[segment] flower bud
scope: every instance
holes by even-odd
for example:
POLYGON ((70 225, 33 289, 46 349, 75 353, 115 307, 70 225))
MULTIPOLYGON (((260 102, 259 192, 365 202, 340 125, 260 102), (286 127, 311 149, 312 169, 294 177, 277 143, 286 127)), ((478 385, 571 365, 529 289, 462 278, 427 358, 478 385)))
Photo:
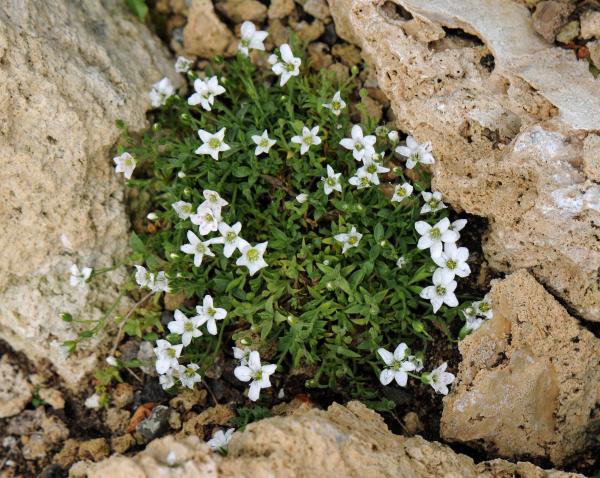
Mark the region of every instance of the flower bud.
POLYGON ((158 219, 158 215, 156 213, 152 212, 146 216, 148 220, 153 221, 157 220, 158 219))
POLYGON ((179 171, 177 174, 177 177, 182 179, 186 177, 186 175, 183 171, 179 171))
POLYGON ((160 131, 161 127, 160 123, 157 122, 152 125, 153 132, 154 131, 156 132, 160 131))

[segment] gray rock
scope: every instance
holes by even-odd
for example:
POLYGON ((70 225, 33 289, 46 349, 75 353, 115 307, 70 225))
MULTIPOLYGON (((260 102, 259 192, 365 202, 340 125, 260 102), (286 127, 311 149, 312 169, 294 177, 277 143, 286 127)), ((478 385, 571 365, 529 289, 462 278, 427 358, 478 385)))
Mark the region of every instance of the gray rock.
POLYGON ((139 423, 136 429, 136 437, 139 443, 147 443, 163 434, 167 431, 170 411, 169 407, 162 405, 157 405, 152 411, 149 417, 139 423))

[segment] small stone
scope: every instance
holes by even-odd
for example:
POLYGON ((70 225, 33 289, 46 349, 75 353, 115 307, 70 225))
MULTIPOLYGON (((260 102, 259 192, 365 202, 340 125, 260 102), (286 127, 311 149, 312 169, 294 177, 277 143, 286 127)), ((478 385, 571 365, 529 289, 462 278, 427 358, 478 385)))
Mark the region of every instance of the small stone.
POLYGON ((178 430, 182 427, 181 414, 174 410, 171 410, 169 416, 169 421, 168 419, 169 427, 174 430, 178 430))
POLYGON ((133 387, 129 384, 125 383, 119 383, 112 392, 111 396, 111 400, 112 404, 118 408, 124 408, 128 406, 133 403, 134 397, 134 391, 133 387))
POLYGON ((154 366, 156 357, 153 348, 153 344, 148 341, 143 341, 140 345, 137 355, 137 359, 144 363, 140 368, 145 373, 152 376, 156 376, 157 374, 154 366))
POLYGON ((538 3, 532 16, 533 26, 536 31, 545 39, 549 42, 554 42, 555 37, 560 28, 566 21, 569 15, 573 10, 573 6, 567 3, 553 0, 546 0, 538 3))
POLYGON ((350 77, 350 72, 348 67, 341 63, 334 63, 327 68, 331 73, 332 71, 334 75, 333 79, 335 84, 338 86, 346 82, 350 77))
POLYGON ((210 58, 216 55, 221 55, 225 54, 229 47, 234 41, 233 35, 224 23, 219 19, 215 13, 211 0, 192 0, 188 16, 188 22, 183 31, 184 46, 186 54, 191 55, 196 55, 203 58, 210 58))
POLYGON ((44 415, 41 422, 41 427, 45 441, 52 445, 59 443, 66 439, 69 435, 69 430, 63 421, 56 416, 52 415, 48 416, 44 415))
POLYGON ((170 411, 168 407, 163 405, 159 405, 154 407, 149 417, 141 421, 136 428, 136 441, 141 444, 146 443, 163 434, 167 431, 170 411))
POLYGON ((578 21, 574 20, 569 22, 561 28, 556 36, 556 40, 560 43, 567 44, 573 42, 579 35, 580 26, 578 21))
POLYGON ((267 39, 271 45, 278 46, 284 43, 289 43, 289 35, 287 27, 278 19, 273 19, 270 23, 267 29, 269 35, 267 39))
POLYGON ((403 419, 404 424, 407 434, 412 436, 423 431, 424 429, 423 425, 418 416, 417 413, 411 411, 406 414, 403 419))
POLYGON ((0 359, 0 418, 4 418, 16 415, 23 410, 32 397, 32 387, 20 370, 9 362, 7 354, 0 359))
POLYGON ((169 311, 174 311, 182 306, 186 298, 185 294, 182 292, 177 293, 169 293, 165 294, 164 298, 164 302, 165 308, 169 311))
POLYGON ((367 96, 362 99, 361 103, 365 106, 367 115, 361 112, 361 122, 366 125, 367 118, 373 118, 378 122, 382 119, 383 115, 383 106, 376 100, 370 97, 371 96, 367 96))
POLYGON ((319 71, 330 66, 333 62, 333 58, 329 53, 329 48, 327 44, 320 42, 315 42, 308 45, 307 51, 310 62, 311 68, 316 71, 319 71))
POLYGON ((361 57, 360 50, 356 46, 349 44, 345 43, 343 44, 337 44, 333 46, 332 51, 333 55, 341 60, 344 65, 351 66, 361 63, 362 59, 361 57))
POLYGON ((224 405, 216 405, 205 410, 201 413, 192 417, 183 424, 183 428, 180 434, 185 435, 191 435, 204 436, 204 425, 218 425, 223 426, 228 424, 235 415, 231 409, 224 405))
POLYGON ((324 42, 331 47, 332 46, 336 44, 339 40, 336 32, 335 25, 333 22, 326 25, 324 34, 321 37, 324 42))
POLYGON ((292 23, 291 26, 298 36, 299 39, 305 42, 311 42, 316 40, 323 34, 325 30, 325 26, 321 20, 316 19, 311 23, 303 21, 296 23, 292 23))
POLYGON ((207 395, 207 391, 204 389, 186 389, 174 398, 170 400, 169 405, 173 408, 185 412, 190 411, 193 407, 202 403, 206 400, 207 395))
POLYGON ((129 450, 136 442, 132 434, 128 433, 117 437, 113 437, 111 440, 111 446, 114 453, 118 453, 122 454, 129 450))
POLYGON ((53 388, 45 388, 39 390, 39 397, 53 408, 57 410, 64 410, 65 402, 61 392, 53 388))
POLYGON ((72 439, 67 439, 63 445, 62 449, 53 457, 53 461, 65 469, 67 469, 78 459, 79 441, 72 439))
POLYGON ((131 415, 129 411, 116 408, 109 408, 106 412, 105 422, 106 426, 110 429, 113 434, 119 435, 125 432, 129 423, 131 415))
POLYGON ((581 38, 585 39, 589 39, 594 38, 600 39, 600 11, 591 11, 591 10, 582 14, 580 18, 581 26, 581 38))
POLYGON ((43 407, 39 407, 34 410, 26 410, 21 413, 10 420, 6 429, 6 433, 19 436, 32 434, 33 433, 41 428, 42 419, 45 415, 43 407))
POLYGON ((108 456, 110 451, 106 438, 97 438, 89 440, 80 442, 79 447, 78 454, 79 460, 90 460, 96 462, 108 456))
POLYGON ((215 8, 221 13, 235 23, 240 23, 244 21, 250 21, 258 23, 262 23, 267 18, 267 7, 257 0, 226 0, 215 4, 215 8))
POLYGON ((326 0, 307 0, 303 6, 304 11, 310 15, 325 22, 329 22, 331 20, 331 16, 328 4, 327 4, 326 0))
POLYGON ((295 8, 295 4, 293 0, 273 0, 270 4, 268 11, 268 15, 269 19, 281 19, 286 17, 290 15, 294 12, 295 8))
POLYGON ((62 467, 57 464, 51 464, 44 468, 38 476, 37 478, 60 478, 64 476, 64 471, 62 467))
POLYGON ((27 460, 38 460, 43 459, 46 455, 49 449, 49 445, 44 439, 43 435, 39 433, 36 433, 29 436, 24 436, 20 439, 23 444, 22 451, 23 457, 27 460))
POLYGON ((140 346, 140 342, 135 339, 130 339, 120 345, 118 349, 121 355, 118 357, 123 361, 129 361, 134 360, 137 356, 138 351, 140 346))

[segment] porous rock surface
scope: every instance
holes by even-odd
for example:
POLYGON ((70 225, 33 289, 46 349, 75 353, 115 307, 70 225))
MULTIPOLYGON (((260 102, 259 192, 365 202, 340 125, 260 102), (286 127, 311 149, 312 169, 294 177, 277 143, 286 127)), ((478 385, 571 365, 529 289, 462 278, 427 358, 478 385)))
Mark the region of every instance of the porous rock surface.
POLYGON ((74 386, 95 364, 95 355, 87 350, 68 360, 61 347, 62 341, 75 337, 70 326, 60 320, 59 313, 65 311, 81 318, 96 319, 116 295, 113 279, 118 279, 119 274, 107 277, 82 290, 69 287, 68 270, 71 263, 94 267, 112 266, 126 251, 128 225, 123 198, 123 178, 115 174, 109 153, 120 135, 114 121, 121 118, 132 131, 142 130, 146 123, 145 114, 150 105, 147 94, 152 84, 167 74, 178 84, 169 56, 156 38, 118 0, 44 1, 1 2, 0 9, 0 112, 0 225, 0 337, 33 360, 49 359, 67 384, 74 386))
POLYGON ((144 451, 132 458, 117 455, 97 464, 79 463, 70 469, 70 478, 139 478, 162 477, 246 478, 263 477, 284 478, 325 477, 360 478, 371 477, 408 478, 471 478, 506 478, 517 476, 524 478, 565 478, 581 476, 552 470, 545 471, 528 463, 515 464, 500 460, 475 464, 471 458, 456 453, 446 446, 417 437, 408 438, 392 434, 379 415, 357 402, 351 402, 345 407, 334 403, 327 411, 305 410, 289 416, 269 418, 249 425, 244 432, 234 434, 226 457, 213 453, 195 436, 177 440, 170 436, 153 441, 144 451), (169 466, 167 458, 170 453, 174 460, 169 466))
POLYGON ((0 419, 12 416, 17 414, 23 410, 32 397, 32 388, 33 388, 21 371, 8 360, 8 356, 5 355, 0 358, 0 419))
POLYGON ((554 464, 562 465, 586 449, 600 429, 600 389, 597 385, 600 380, 600 340, 582 326, 525 270, 520 270, 493 284, 491 295, 494 317, 460 343, 459 348, 463 358, 456 383, 445 400, 440 432, 446 440, 465 442, 506 457, 528 456, 549 458, 554 464))
POLYGON ((600 80, 593 78, 585 61, 578 62, 572 52, 551 46, 534 31, 530 13, 524 5, 508 0, 394 0, 398 11, 382 0, 328 0, 339 36, 359 44, 369 65, 375 68, 380 87, 390 99, 398 127, 421 141, 432 140, 435 158, 433 185, 453 206, 489 219, 489 232, 484 242, 485 257, 494 269, 505 273, 527 267, 541 283, 558 295, 586 319, 600 322, 600 187, 597 181, 597 155, 584 168, 585 145, 592 145, 586 138, 600 129, 600 80))

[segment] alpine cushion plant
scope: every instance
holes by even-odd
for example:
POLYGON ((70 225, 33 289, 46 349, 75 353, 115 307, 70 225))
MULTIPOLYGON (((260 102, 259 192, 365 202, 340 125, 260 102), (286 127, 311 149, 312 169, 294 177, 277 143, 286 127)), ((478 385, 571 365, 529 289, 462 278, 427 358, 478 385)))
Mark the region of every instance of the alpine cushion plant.
MULTIPOLYGON (((164 388, 195 385, 219 356, 238 364, 234 375, 249 386, 249 399, 256 400, 273 383, 280 387, 292 370, 303 370, 309 387, 328 387, 362 399, 376 399, 379 394, 375 379, 404 386, 411 375, 443 392, 449 378, 443 369, 419 375, 432 328, 442 330, 450 339, 449 323, 460 314, 454 291, 456 281, 470 272, 467 264, 468 250, 456 246, 463 224, 450 223, 439 193, 429 193, 429 175, 420 166, 434 162, 430 144, 419 145, 411 137, 407 146, 397 147, 400 138, 384 127, 376 136, 373 120, 355 125, 346 104, 352 98, 356 72, 347 82, 338 85, 329 71, 310 73, 298 45, 282 45, 257 67, 251 60, 246 48, 261 48, 264 35, 247 25, 242 33, 246 40, 236 58, 226 61, 216 57, 201 79, 191 70, 187 73, 194 87, 188 99, 172 93, 156 113, 154 126, 141 141, 124 134, 125 144, 119 148, 120 157, 127 153, 137 169, 127 184, 145 198, 143 217, 152 211, 147 234, 133 235, 131 263, 136 265, 135 281, 158 296, 166 292, 182 299, 166 332, 156 319, 143 332, 155 335, 156 367, 164 388), (403 167, 416 168, 409 180, 403 167), (408 347, 419 352, 408 356, 408 347)), ((160 307, 145 313, 160 316, 160 307)))

